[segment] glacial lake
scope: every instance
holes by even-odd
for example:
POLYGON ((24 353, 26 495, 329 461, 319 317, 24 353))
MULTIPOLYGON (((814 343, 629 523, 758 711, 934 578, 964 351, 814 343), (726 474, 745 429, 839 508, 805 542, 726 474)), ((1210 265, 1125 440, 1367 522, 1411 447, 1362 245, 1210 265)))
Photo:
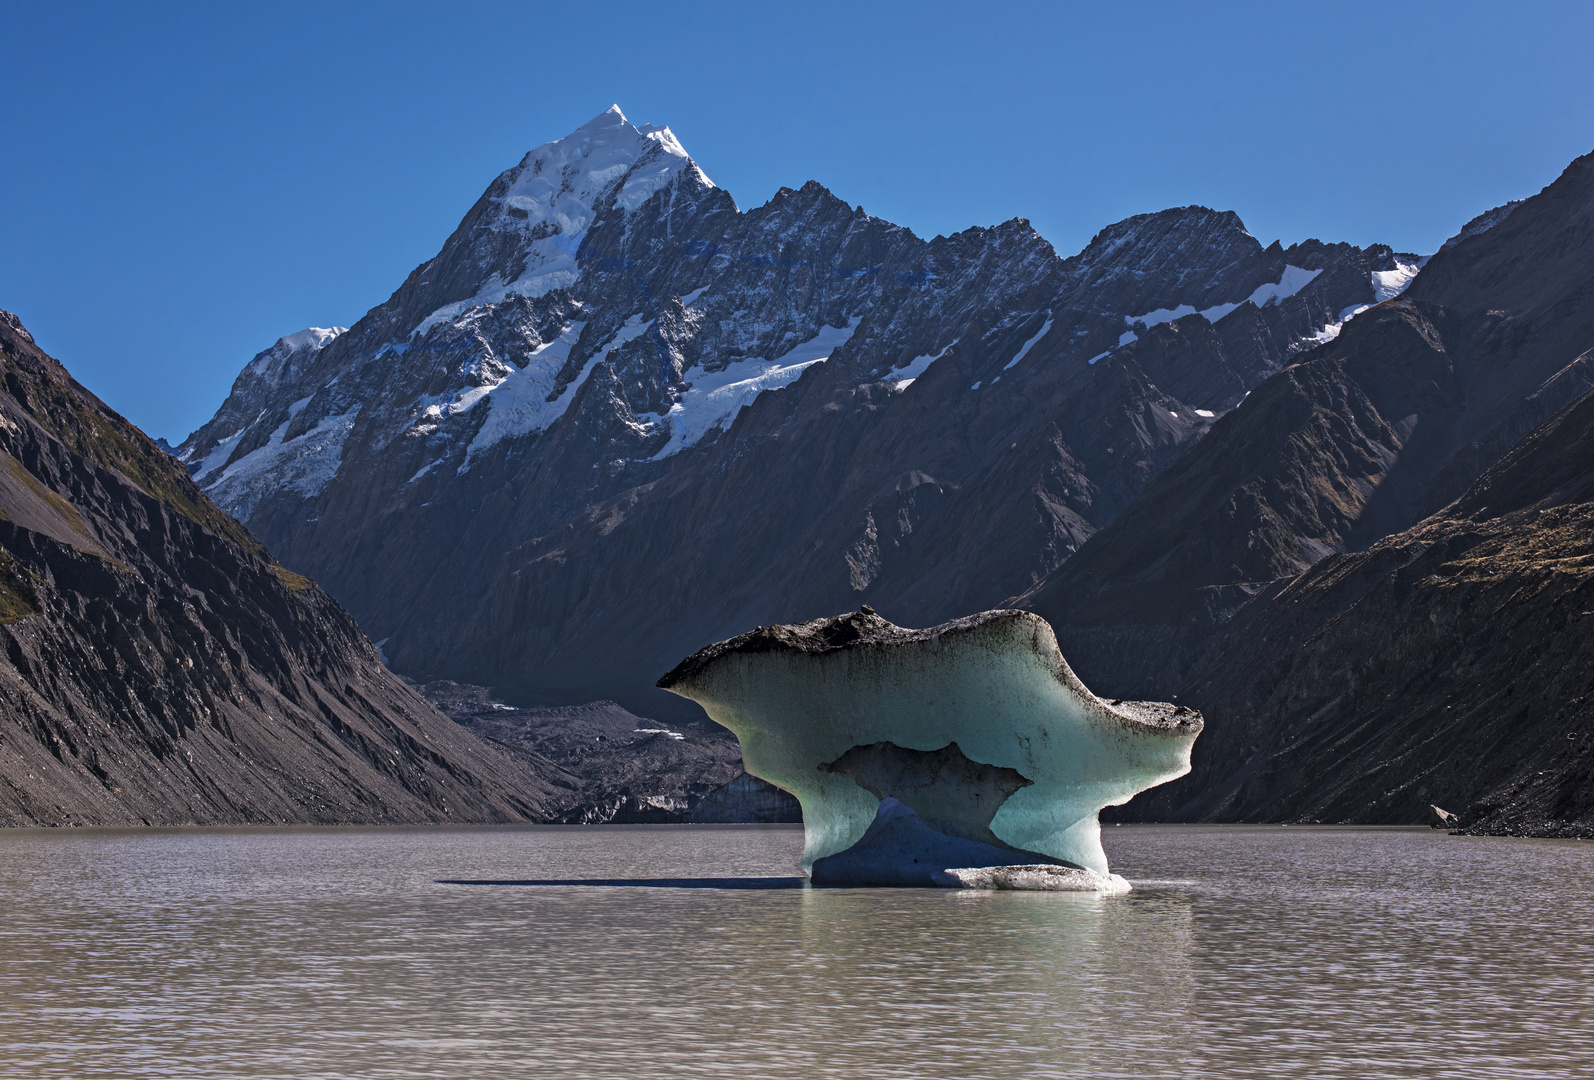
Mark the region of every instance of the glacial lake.
POLYGON ((1450 837, 1430 830, 1123 826, 1103 830, 1112 866, 1136 885, 1127 896, 700 886, 702 878, 788 878, 796 873, 801 828, 773 826, 0 831, 0 1076, 27 1077, 616 1077, 1313 1077, 1549 1078, 1594 1075, 1594 843, 1450 837), (670 885, 446 885, 442 879, 569 879, 664 878, 670 885))

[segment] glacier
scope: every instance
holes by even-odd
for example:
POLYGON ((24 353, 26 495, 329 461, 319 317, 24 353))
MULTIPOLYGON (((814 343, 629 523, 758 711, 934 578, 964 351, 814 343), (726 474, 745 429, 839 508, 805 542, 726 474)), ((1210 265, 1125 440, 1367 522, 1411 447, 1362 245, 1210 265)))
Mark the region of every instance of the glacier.
POLYGON ((738 735, 747 771, 791 792, 802 804, 806 833, 801 865, 815 885, 931 885, 968 887, 1121 890, 1128 885, 1112 874, 1100 842, 1099 810, 1189 772, 1191 748, 1204 723, 1199 713, 1170 703, 1105 701, 1087 689, 1065 662, 1049 623, 1029 611, 996 609, 920 631, 898 627, 866 607, 855 613, 789 625, 763 627, 693 653, 658 681, 659 687, 699 703, 711 718, 738 735))

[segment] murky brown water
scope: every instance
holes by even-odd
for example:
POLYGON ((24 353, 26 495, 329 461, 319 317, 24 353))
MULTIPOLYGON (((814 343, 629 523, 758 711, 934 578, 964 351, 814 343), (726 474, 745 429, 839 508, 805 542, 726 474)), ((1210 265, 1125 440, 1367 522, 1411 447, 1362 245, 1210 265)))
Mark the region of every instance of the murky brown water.
POLYGON ((1124 897, 955 892, 439 885, 437 879, 764 877, 794 874, 801 832, 781 827, 708 827, 0 832, 0 1077, 33 1077, 1534 1077, 1594 1076, 1594 843, 1449 838, 1430 831, 1126 826, 1107 830, 1108 855, 1137 888, 1124 897))

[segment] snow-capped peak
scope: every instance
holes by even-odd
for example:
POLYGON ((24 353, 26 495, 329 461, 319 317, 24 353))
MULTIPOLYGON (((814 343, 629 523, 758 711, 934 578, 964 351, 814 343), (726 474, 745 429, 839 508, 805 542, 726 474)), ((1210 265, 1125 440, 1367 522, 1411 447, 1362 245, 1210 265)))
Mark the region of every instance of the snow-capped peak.
POLYGON ((615 104, 567 136, 537 147, 498 179, 492 199, 501 209, 490 227, 503 232, 522 232, 531 237, 519 276, 510 282, 495 276, 472 298, 447 305, 430 314, 412 333, 416 336, 476 305, 495 302, 509 295, 542 296, 553 290, 572 286, 581 274, 575 257, 600 208, 610 203, 629 214, 682 174, 689 174, 706 187, 714 187, 667 126, 632 125, 615 104))
POLYGON ((292 352, 307 347, 318 350, 346 331, 346 327, 333 327, 329 328, 309 327, 293 334, 287 335, 279 340, 279 344, 285 346, 292 352))
POLYGON ((680 172, 693 168, 704 183, 712 186, 668 127, 631 124, 615 104, 567 136, 532 150, 515 169, 506 174, 509 186, 499 202, 512 211, 523 211, 523 228, 549 223, 567 236, 582 232, 591 222, 594 207, 612 192, 624 209, 633 211, 680 172))
POLYGON ((283 364, 296 353, 316 353, 345 332, 348 328, 335 326, 330 328, 310 327, 281 338, 269 349, 257 355, 244 371, 274 383, 283 364))

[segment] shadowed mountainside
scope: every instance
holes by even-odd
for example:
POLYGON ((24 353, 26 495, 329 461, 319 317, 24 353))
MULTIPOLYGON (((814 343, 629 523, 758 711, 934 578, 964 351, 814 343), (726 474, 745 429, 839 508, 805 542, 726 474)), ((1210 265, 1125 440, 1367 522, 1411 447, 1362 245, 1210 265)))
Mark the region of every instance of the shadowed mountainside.
POLYGON ((539 774, 559 778, 560 770, 528 753, 491 743, 452 723, 384 667, 352 619, 314 583, 279 566, 257 540, 200 492, 180 464, 82 387, 38 347, 14 316, 0 311, 0 825, 539 821, 560 792, 539 774))
POLYGON ((1357 317, 1340 335, 1265 381, 1188 452, 1150 484, 1143 495, 1020 601, 1052 621, 1072 665, 1106 693, 1176 693, 1226 621, 1268 586, 1291 579, 1330 553, 1363 549, 1452 502, 1529 431, 1594 385, 1594 154, 1577 160, 1546 190, 1522 202, 1487 231, 1468 236, 1436 254, 1405 294, 1357 317))
POLYGON ((1267 380, 1022 602, 1051 620, 1076 671, 1104 692, 1174 694, 1209 717, 1191 775, 1117 812, 1124 820, 1277 820, 1395 823, 1423 820, 1429 802, 1462 811, 1466 828, 1554 835, 1591 833, 1594 798, 1584 746, 1590 722, 1590 444, 1587 432, 1594 367, 1594 154, 1577 160, 1546 190, 1469 229, 1432 259, 1405 294, 1360 316, 1338 337, 1267 380))
POLYGON ((1130 816, 1144 819, 1406 823, 1423 819, 1431 803, 1459 813, 1466 831, 1594 837, 1594 395, 1593 390, 1530 434, 1453 505, 1363 552, 1335 555, 1246 606, 1180 697, 1216 718, 1198 749, 1190 777, 1138 799, 1130 816))

